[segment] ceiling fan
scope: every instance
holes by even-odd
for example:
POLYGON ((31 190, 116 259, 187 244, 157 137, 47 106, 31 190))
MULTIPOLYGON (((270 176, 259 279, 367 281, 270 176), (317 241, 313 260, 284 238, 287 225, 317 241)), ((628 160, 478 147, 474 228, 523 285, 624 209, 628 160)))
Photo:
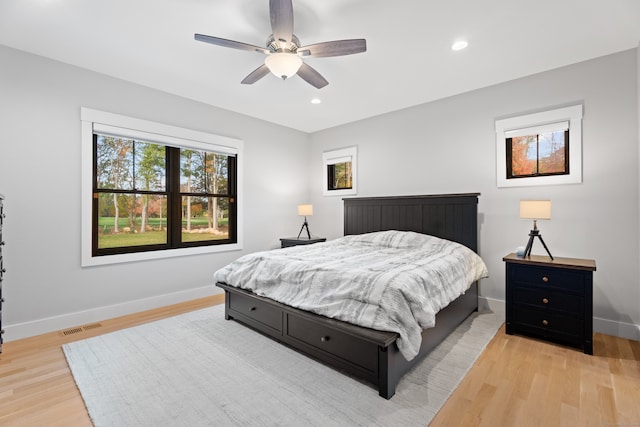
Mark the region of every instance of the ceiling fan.
POLYGON ((315 57, 330 57, 354 54, 366 51, 366 39, 353 39, 325 42, 302 46, 299 40, 293 33, 293 11, 292 0, 270 0, 269 5, 272 33, 268 38, 265 48, 236 41, 199 34, 195 34, 195 40, 225 47, 261 53, 266 55, 265 63, 252 72, 242 80, 241 84, 252 84, 264 77, 270 72, 284 80, 296 74, 313 86, 320 89, 327 85, 328 81, 316 70, 302 61, 302 58, 315 57))

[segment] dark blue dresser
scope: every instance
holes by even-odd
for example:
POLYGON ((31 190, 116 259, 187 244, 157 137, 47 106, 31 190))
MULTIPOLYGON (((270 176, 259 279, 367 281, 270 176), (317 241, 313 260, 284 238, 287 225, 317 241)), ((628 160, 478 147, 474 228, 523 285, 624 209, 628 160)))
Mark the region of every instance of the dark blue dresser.
POLYGON ((578 348, 589 354, 593 354, 593 273, 596 269, 595 261, 586 259, 562 258, 555 257, 553 261, 549 257, 533 255, 526 257, 518 257, 512 253, 503 258, 506 264, 506 334, 524 334, 578 348))

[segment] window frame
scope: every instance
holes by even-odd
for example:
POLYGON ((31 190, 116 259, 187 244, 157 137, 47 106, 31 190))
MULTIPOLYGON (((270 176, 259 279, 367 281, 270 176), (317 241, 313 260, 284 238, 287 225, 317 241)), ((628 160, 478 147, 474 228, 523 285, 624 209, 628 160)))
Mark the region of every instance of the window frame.
POLYGON ((503 119, 495 120, 496 142, 496 179, 497 187, 512 187, 567 184, 582 183, 582 126, 583 106, 580 104, 567 107, 503 119), (568 133, 569 144, 568 169, 569 173, 563 174, 548 174, 525 177, 508 178, 506 163, 508 159, 507 144, 507 139, 516 132, 529 132, 529 134, 543 134, 550 124, 560 123, 561 122, 568 122, 568 133))
POLYGON ((82 190, 81 201, 82 205, 81 262, 82 267, 200 254, 241 250, 243 239, 243 196, 242 161, 243 141, 237 139, 149 121, 81 107, 82 138, 82 190), (93 240, 94 166, 94 132, 102 133, 109 129, 111 134, 120 132, 122 137, 157 143, 171 147, 186 148, 205 151, 232 154, 236 156, 235 166, 236 170, 235 187, 236 241, 231 243, 199 244, 183 243, 178 247, 126 253, 94 255, 93 240))
POLYGON ((322 155, 323 160, 322 164, 323 170, 323 194, 326 196, 334 196, 353 195, 357 194, 357 147, 346 148, 324 152, 322 155), (328 184, 329 180, 329 174, 328 170, 329 166, 347 162, 351 162, 352 184, 352 188, 338 189, 330 189, 328 184))

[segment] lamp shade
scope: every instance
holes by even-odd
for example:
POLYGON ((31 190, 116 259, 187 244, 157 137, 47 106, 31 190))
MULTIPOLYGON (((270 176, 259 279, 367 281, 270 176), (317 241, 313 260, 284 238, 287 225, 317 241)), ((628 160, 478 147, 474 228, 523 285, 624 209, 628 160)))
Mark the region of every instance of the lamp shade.
POLYGON ((280 78, 285 79, 290 77, 297 73, 302 64, 302 59, 297 54, 284 52, 276 52, 267 56, 265 60, 265 64, 274 75, 280 78))
POLYGON ((298 205, 297 210, 298 208, 298 215, 301 216, 312 216, 313 214, 313 206, 310 204, 306 204, 302 205, 298 205))
POLYGON ((547 220, 551 219, 551 200, 520 200, 520 218, 524 219, 543 220, 547 220))

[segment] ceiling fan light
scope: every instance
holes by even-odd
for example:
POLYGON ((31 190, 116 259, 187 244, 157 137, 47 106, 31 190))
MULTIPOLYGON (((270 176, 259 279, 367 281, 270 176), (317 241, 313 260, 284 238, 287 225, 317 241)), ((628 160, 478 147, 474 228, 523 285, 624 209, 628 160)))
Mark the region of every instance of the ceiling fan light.
POLYGON ((265 60, 265 64, 273 74, 280 78, 285 79, 290 77, 297 73, 302 64, 302 59, 297 55, 293 53, 281 52, 276 52, 267 56, 265 60))

